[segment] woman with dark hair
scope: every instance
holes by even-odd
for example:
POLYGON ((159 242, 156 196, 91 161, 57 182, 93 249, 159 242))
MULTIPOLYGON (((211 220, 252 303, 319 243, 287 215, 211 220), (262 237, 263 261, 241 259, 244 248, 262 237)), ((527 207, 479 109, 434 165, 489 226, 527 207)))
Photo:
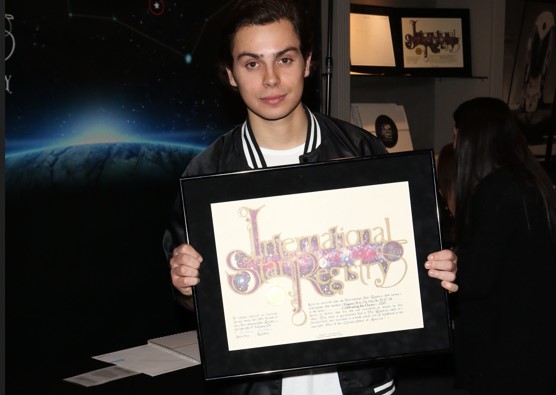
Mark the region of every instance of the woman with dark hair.
POLYGON ((444 145, 438 154, 437 163, 437 173, 438 187, 440 206, 440 220, 442 235, 442 242, 443 248, 454 248, 454 226, 455 204, 455 179, 456 175, 455 156, 455 151, 452 143, 444 145))
POLYGON ((454 130, 457 169, 456 190, 456 237, 459 266, 458 276, 460 288, 455 325, 455 354, 459 385, 474 394, 556 394, 556 195, 553 183, 529 150, 522 132, 517 126, 512 113, 504 102, 493 98, 475 98, 460 105, 454 114, 455 125, 454 130))

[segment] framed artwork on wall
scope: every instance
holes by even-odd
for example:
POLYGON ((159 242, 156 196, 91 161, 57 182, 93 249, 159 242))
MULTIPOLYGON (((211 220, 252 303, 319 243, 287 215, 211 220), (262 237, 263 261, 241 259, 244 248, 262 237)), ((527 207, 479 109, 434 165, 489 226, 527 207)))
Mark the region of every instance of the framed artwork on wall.
POLYGON ((351 121, 379 138, 384 144, 388 152, 392 153, 395 152, 413 151, 413 145, 409 125, 403 105, 395 103, 351 103, 351 121))
MULTIPOLYGON (((551 161, 556 153, 554 146, 555 115, 554 102, 556 98, 556 3, 545 1, 524 1, 522 7, 516 7, 521 11, 520 18, 519 35, 515 37, 516 46, 507 49, 513 60, 507 100, 509 106, 512 110, 526 136, 529 147, 537 158, 546 162, 551 161)), ((516 26, 506 26, 506 30, 512 28, 516 30, 516 26)), ((507 20, 517 21, 517 17, 512 19, 508 15, 507 20)))
POLYGON ((440 76, 450 76, 471 77, 471 61, 469 15, 469 9, 405 9, 399 9, 398 19, 401 35, 403 53, 401 66, 404 74, 415 75, 440 76))
POLYGON ((435 9, 399 8, 359 5, 350 5, 350 52, 351 72, 357 74, 392 75, 446 77, 471 77, 471 54, 469 9, 435 9))
POLYGON ((393 8, 351 4, 350 9, 350 54, 351 72, 356 73, 387 75, 400 74, 400 46, 396 45, 399 41, 399 36, 393 8))

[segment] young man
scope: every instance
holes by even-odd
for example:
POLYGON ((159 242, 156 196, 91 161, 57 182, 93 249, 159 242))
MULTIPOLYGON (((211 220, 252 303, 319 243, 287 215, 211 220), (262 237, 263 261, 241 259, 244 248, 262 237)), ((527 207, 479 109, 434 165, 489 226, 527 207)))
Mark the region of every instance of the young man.
MULTIPOLYGON (((208 148, 189 163, 184 175, 189 176, 229 172, 287 164, 316 162, 343 158, 383 154, 387 152, 381 142, 369 133, 348 123, 313 113, 301 103, 304 80, 310 73, 311 51, 311 33, 306 27, 305 16, 292 0, 238 0, 230 13, 230 20, 224 32, 221 68, 229 84, 238 91, 247 107, 247 120, 218 139, 208 148)), ((391 394, 395 388, 389 369, 380 367, 356 367, 285 375, 282 379, 248 379, 241 383, 228 384, 225 392, 237 394, 391 394)), ((164 246, 169 262, 173 286, 182 294, 186 305, 191 306, 192 287, 199 283, 198 276, 202 258, 193 246, 186 244, 182 211, 177 200, 173 222, 165 233, 164 246)), ((456 257, 451 251, 445 250, 430 255, 425 265, 431 277, 439 279, 443 288, 453 292, 458 289, 455 283, 456 257)))

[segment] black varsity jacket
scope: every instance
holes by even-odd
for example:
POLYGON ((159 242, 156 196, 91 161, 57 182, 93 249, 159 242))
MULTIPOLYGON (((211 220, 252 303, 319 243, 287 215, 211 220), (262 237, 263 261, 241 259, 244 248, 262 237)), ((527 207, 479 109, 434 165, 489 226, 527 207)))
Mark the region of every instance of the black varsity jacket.
MULTIPOLYGON (((371 156, 386 154, 386 149, 380 140, 368 132, 349 123, 306 110, 309 122, 304 153, 299 159, 300 163, 313 163, 344 158, 371 156)), ((184 177, 241 171, 266 167, 263 156, 247 121, 220 137, 205 150, 190 161, 183 175, 184 177)), ((381 367, 360 366, 362 367, 337 368, 343 395, 381 395, 392 394, 395 388, 390 369, 381 367)), ((210 384, 210 393, 242 395, 281 395, 281 376, 250 378, 240 380, 227 380, 218 384, 210 384)), ((181 200, 178 196, 175 203, 171 220, 164 234, 163 243, 164 252, 169 260, 175 247, 186 242, 185 229, 181 200)), ((188 308, 192 308, 191 300, 185 301, 181 294, 175 292, 176 298, 188 308)))

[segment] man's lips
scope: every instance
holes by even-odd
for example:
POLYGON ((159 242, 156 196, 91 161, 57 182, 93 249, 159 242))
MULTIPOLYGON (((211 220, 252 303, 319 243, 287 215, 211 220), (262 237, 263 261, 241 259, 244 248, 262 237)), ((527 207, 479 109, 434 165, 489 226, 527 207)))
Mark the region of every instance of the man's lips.
POLYGON ((284 100, 284 99, 286 95, 272 95, 274 96, 269 96, 261 98, 261 101, 265 102, 263 103, 274 105, 272 104, 277 104, 284 100))

